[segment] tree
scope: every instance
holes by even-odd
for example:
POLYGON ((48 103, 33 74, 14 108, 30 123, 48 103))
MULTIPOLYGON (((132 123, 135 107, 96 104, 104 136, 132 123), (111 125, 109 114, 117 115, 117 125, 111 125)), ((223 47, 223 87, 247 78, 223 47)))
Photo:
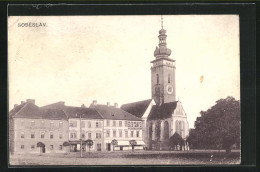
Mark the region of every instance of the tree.
POLYGON ((40 147, 40 156, 41 154, 43 147, 45 147, 45 146, 42 142, 38 142, 37 145, 37 147, 40 147))
POLYGON ((169 139, 169 143, 170 147, 174 147, 173 148, 177 146, 178 145, 180 145, 182 150, 182 146, 184 145, 184 140, 176 131, 169 139))
POLYGON ((69 142, 65 142, 64 141, 63 146, 66 147, 66 152, 68 153, 69 152, 68 149, 69 145, 70 146, 69 142))
POLYGON ((113 152, 114 150, 114 146, 118 145, 118 141, 115 139, 113 139, 111 143, 113 146, 113 152))
POLYGON ((130 140, 129 143, 132 147, 132 151, 134 152, 134 146, 138 144, 137 143, 136 140, 130 140))
POLYGON ((91 146, 95 143, 90 139, 86 140, 85 142, 89 149, 89 154, 90 152, 90 150, 91 146))
POLYGON ((231 146, 235 144, 240 145, 240 130, 241 126, 240 113, 240 102, 232 97, 228 97, 225 99, 216 100, 216 104, 206 111, 200 111, 201 117, 196 118, 198 119, 195 122, 195 129, 190 130, 189 136, 187 140, 192 148, 203 149, 221 149, 221 148, 225 149, 227 153, 231 151, 231 146))

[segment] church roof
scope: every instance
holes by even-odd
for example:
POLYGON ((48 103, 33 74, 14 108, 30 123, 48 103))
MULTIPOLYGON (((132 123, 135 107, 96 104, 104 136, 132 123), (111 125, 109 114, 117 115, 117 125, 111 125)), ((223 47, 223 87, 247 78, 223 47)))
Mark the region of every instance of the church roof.
POLYGON ((113 107, 115 106, 99 105, 91 105, 91 107, 96 109, 99 114, 105 119, 108 119, 123 120, 140 121, 141 119, 123 110, 119 108, 113 107))
POLYGON ((165 103, 160 106, 154 105, 152 108, 148 117, 148 120, 152 120, 163 119, 170 118, 177 106, 178 101, 173 102, 165 103))
POLYGON ((12 110, 10 112, 10 117, 13 118, 25 118, 42 119, 63 119, 67 120, 67 117, 63 111, 58 109, 42 109, 35 105, 36 104, 30 103, 25 103, 23 104, 18 106, 12 110))
POLYGON ((137 117, 141 118, 144 114, 150 103, 151 103, 152 99, 147 99, 149 100, 145 100, 131 103, 125 104, 123 104, 120 108, 127 112, 132 114, 136 116, 137 117))

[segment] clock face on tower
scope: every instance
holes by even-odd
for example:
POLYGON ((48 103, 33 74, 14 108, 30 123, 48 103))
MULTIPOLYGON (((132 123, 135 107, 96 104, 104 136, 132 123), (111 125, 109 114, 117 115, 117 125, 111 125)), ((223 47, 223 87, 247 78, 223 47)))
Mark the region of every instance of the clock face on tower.
POLYGON ((171 85, 167 85, 166 90, 168 94, 172 94, 173 92, 173 87, 171 85))

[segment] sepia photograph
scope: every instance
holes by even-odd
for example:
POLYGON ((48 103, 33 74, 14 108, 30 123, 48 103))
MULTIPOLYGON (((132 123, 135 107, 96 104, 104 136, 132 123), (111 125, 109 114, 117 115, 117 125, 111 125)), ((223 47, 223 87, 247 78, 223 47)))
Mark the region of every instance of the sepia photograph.
POLYGON ((240 100, 240 46, 239 15, 231 14, 227 15, 219 14, 217 15, 83 15, 51 16, 8 16, 8 78, 9 162, 10 166, 80 165, 85 166, 120 165, 214 165, 241 164, 241 123, 240 100))

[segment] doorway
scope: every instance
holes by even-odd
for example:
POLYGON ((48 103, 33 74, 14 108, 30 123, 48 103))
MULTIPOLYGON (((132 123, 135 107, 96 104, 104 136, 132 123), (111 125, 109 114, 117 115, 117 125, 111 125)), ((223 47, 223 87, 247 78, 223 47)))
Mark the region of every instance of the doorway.
POLYGON ((107 143, 107 151, 111 151, 111 144, 109 143, 107 143))
POLYGON ((101 144, 97 144, 97 151, 101 151, 101 144))
POLYGON ((42 148, 42 153, 45 153, 45 144, 42 148))
POLYGON ((123 151, 123 146, 120 146, 120 151, 123 151))

